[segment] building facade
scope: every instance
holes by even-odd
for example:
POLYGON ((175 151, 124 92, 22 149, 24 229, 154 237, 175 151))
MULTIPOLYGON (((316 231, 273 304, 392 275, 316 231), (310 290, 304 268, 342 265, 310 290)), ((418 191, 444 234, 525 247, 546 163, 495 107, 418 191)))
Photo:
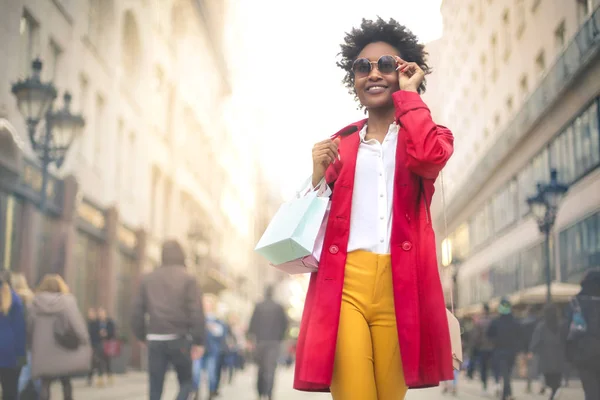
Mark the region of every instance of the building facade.
POLYGON ((426 95, 437 122, 451 127, 455 135, 455 153, 444 172, 445 211, 440 200, 436 203, 435 218, 442 264, 450 266, 442 271, 447 295, 454 285, 461 310, 476 309, 481 303, 509 296, 521 303, 543 302, 545 275, 544 238, 529 210, 526 199, 536 193, 536 183, 549 181, 551 169, 557 169, 559 181, 569 185, 569 190, 560 207, 550 242, 553 290, 558 299, 573 293, 586 270, 600 266, 600 143, 599 118, 600 74, 600 13, 598 0, 444 0, 441 8, 444 24, 443 37, 429 46, 435 70, 426 95))
MULTIPOLYGON (((231 293, 225 298, 237 305, 241 300, 237 294, 240 279, 254 267, 253 198, 237 188, 239 180, 252 187, 253 169, 232 162, 252 158, 237 156, 245 150, 232 141, 225 111, 233 90, 222 43, 227 17, 226 2, 211 0, 18 0, 0 2, 0 199, 0 258, 3 268, 23 272, 34 286, 47 271, 63 274, 82 308, 104 306, 127 334, 131 300, 141 274, 160 264, 160 247, 164 238, 177 238, 187 247, 189 259, 188 266, 196 272, 206 293, 231 293), (42 179, 39 163, 29 143, 26 126, 11 92, 11 84, 30 75, 30 63, 38 57, 43 61, 42 79, 72 93, 75 110, 84 116, 86 123, 82 136, 75 141, 61 170, 51 169, 47 211, 42 214, 38 209, 42 179)), ((256 290, 245 295, 246 301, 257 296, 256 290)))

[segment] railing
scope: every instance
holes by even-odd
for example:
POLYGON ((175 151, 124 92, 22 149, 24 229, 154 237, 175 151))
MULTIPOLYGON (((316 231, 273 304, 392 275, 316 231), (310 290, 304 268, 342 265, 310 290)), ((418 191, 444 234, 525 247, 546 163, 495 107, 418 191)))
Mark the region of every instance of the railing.
POLYGON ((541 81, 536 89, 525 102, 520 110, 477 164, 472 173, 464 177, 449 202, 447 212, 449 219, 457 214, 480 189, 503 159, 513 150, 516 143, 523 139, 537 121, 550 109, 551 105, 557 101, 566 88, 570 86, 579 73, 597 54, 600 47, 600 8, 597 8, 581 26, 577 33, 541 81))

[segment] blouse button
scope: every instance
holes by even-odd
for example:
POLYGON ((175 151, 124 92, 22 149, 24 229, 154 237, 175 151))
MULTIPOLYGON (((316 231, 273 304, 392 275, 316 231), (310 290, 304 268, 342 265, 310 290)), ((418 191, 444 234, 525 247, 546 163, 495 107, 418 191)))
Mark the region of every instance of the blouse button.
POLYGON ((412 248, 412 243, 408 241, 404 241, 401 246, 404 251, 410 251, 412 248))
POLYGON ((329 248, 329 252, 332 254, 336 254, 340 251, 339 250, 338 246, 334 245, 331 245, 329 248))

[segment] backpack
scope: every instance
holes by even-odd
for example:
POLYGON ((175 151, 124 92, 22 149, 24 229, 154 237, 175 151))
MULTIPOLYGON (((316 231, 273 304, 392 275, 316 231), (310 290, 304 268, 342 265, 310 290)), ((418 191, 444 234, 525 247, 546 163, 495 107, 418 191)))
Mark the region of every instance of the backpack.
MULTIPOLYGON (((574 366, 579 367, 595 366, 600 361, 600 338, 598 326, 594 326, 598 323, 597 318, 591 315, 587 318, 581 306, 577 297, 574 297, 570 304, 572 315, 571 321, 569 326, 566 340, 567 358, 574 366)), ((590 310, 590 314, 594 312, 594 307, 592 303, 592 307, 590 310)), ((594 301, 600 300, 596 298, 589 298, 589 300, 594 301)), ((581 299, 588 300, 583 295, 581 299)))
POLYGON ((56 343, 64 349, 69 350, 76 350, 81 343, 79 338, 69 322, 67 317, 63 315, 58 315, 55 319, 53 326, 53 332, 56 343))

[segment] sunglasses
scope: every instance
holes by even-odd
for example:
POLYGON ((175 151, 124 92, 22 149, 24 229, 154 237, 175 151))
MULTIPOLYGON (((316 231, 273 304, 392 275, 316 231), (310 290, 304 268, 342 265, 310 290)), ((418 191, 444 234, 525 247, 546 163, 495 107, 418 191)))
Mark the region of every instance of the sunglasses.
POLYGON ((390 74, 394 72, 399 68, 398 63, 395 57, 390 55, 384 55, 379 58, 377 62, 371 61, 366 58, 359 58, 354 61, 352 68, 355 77, 365 77, 369 75, 373 68, 373 64, 376 64, 378 69, 380 73, 385 74, 390 74))

